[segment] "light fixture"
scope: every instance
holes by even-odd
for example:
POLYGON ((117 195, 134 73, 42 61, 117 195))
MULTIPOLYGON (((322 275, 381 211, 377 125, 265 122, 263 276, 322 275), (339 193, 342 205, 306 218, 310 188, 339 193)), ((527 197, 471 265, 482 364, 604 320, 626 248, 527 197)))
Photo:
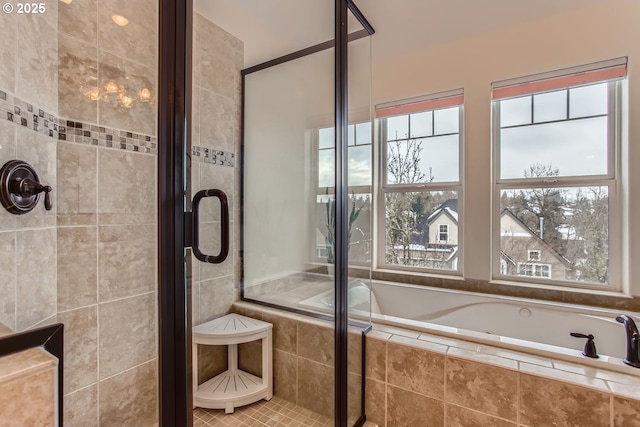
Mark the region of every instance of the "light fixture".
POLYGON ((123 16, 115 14, 113 16, 112 14, 112 19, 116 25, 120 26, 122 27, 127 25, 129 21, 128 19, 123 16))
POLYGON ((59 0, 66 4, 68 4, 72 3, 73 0, 59 0))
POLYGON ((119 91, 119 87, 117 83, 113 81, 110 81, 105 84, 104 89, 106 93, 115 93, 119 91))

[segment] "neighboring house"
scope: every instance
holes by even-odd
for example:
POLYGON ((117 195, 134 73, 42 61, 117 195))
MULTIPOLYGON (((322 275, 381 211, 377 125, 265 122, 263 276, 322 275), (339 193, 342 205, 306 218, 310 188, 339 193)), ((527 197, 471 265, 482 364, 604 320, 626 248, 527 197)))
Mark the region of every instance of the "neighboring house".
MULTIPOLYGON (((500 273, 505 275, 524 276, 559 279, 566 279, 569 271, 570 261, 561 255, 534 231, 529 228, 508 209, 504 209, 501 214, 500 232, 501 238, 501 246, 500 273)), ((453 269, 457 268, 458 248, 458 199, 449 199, 436 208, 430 215, 417 226, 417 232, 410 246, 409 252, 412 264, 430 268, 438 268, 453 269)))
POLYGON ((561 255, 544 240, 522 222, 508 209, 504 209, 501 214, 500 229, 501 248, 500 273, 507 275, 526 276, 566 280, 571 262, 561 255))

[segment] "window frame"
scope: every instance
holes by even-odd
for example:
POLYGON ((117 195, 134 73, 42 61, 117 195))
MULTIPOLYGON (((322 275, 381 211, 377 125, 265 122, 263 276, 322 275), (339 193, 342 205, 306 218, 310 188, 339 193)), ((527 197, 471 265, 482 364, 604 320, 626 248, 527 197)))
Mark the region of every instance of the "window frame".
POLYGON ((531 250, 531 249, 527 251, 527 260, 531 262, 540 262, 541 260, 541 253, 542 251, 538 249, 535 249, 531 250), (536 259, 532 259, 532 253, 536 253, 537 255, 536 259))
MULTIPOLYGON (((600 186, 608 188, 609 236, 609 250, 608 283, 583 282, 530 276, 541 283, 555 286, 589 290, 621 291, 622 287, 622 247, 621 230, 622 226, 621 209, 621 158, 622 82, 620 78, 597 82, 592 82, 564 87, 541 92, 535 92, 506 98, 492 99, 491 103, 492 145, 492 179, 491 258, 491 281, 502 283, 532 283, 531 279, 527 280, 525 276, 501 274, 500 263, 501 243, 500 239, 501 221, 501 199, 500 195, 503 190, 600 186), (599 175, 563 176, 548 178, 500 178, 501 161, 500 154, 500 100, 551 92, 564 89, 593 85, 604 82, 608 85, 607 134, 607 173, 599 175)), ((531 125, 539 124, 532 121, 531 125)))
POLYGON ((449 233, 449 224, 438 224, 438 243, 448 243, 450 234, 449 233), (441 238, 443 234, 443 232, 446 236, 446 240, 441 238), (442 231, 442 227, 445 227, 445 231, 442 231))
MULTIPOLYGON (((401 272, 417 272, 429 276, 452 276, 463 277, 464 269, 464 254, 461 249, 464 245, 464 150, 464 98, 459 104, 411 112, 397 115, 407 115, 449 108, 458 106, 458 162, 459 170, 458 181, 431 182, 414 184, 387 184, 387 134, 386 117, 375 119, 374 143, 377 155, 374 159, 375 170, 374 175, 375 191, 374 206, 374 235, 373 244, 375 253, 373 266, 374 270, 383 270, 401 272), (404 265, 390 264, 386 262, 386 193, 419 192, 425 193, 436 191, 453 191, 457 192, 458 208, 458 223, 457 260, 455 269, 449 270, 404 265)), ((396 105, 410 104, 416 100, 427 101, 457 96, 464 96, 463 88, 409 99, 404 101, 397 101, 396 105)))

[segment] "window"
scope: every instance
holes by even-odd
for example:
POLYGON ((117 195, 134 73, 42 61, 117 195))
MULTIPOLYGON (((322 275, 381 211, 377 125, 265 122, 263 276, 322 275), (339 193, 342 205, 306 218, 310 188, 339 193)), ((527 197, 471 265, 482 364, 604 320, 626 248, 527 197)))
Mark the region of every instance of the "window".
POLYGON ((626 75, 626 59, 557 72, 553 75, 535 76, 528 79, 493 84, 494 193, 494 277, 531 277, 548 279, 552 282, 584 287, 609 285, 620 261, 611 256, 617 252, 619 226, 611 214, 617 209, 616 190, 618 184, 619 118, 620 79, 626 75), (545 252, 545 264, 538 263, 545 252))
POLYGON ((528 261, 540 261, 541 252, 538 250, 529 250, 528 253, 528 261))
POLYGON ((399 102, 383 104, 376 107, 380 145, 378 215, 378 267, 459 272, 460 266, 461 207, 458 202, 462 195, 461 162, 461 133, 463 94, 461 90, 399 102))
POLYGON ((438 237, 439 242, 444 242, 444 243, 448 242, 449 238, 449 225, 447 224, 439 224, 439 239, 438 237))
MULTIPOLYGON (((354 264, 368 262, 371 258, 371 192, 372 172, 371 168, 372 154, 372 130, 370 121, 366 121, 348 125, 348 179, 351 202, 350 211, 355 217, 349 228, 350 237, 349 242, 349 261, 354 264)), ((335 132, 334 127, 317 129, 317 180, 316 209, 315 213, 317 226, 313 238, 315 245, 315 261, 334 263, 333 242, 333 215, 335 196, 335 132)))

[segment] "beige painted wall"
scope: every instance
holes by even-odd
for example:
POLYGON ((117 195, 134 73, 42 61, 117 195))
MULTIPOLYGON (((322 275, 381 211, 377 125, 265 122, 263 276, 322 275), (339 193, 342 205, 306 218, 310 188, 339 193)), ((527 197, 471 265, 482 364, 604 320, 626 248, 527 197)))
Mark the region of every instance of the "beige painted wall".
MULTIPOLYGON (((490 280, 491 256, 486 243, 491 241, 491 147, 490 86, 491 82, 624 56, 629 57, 628 107, 624 112, 625 117, 637 117, 640 113, 640 75, 637 71, 636 61, 640 60, 640 46, 637 42, 640 32, 636 21, 640 13, 640 3, 632 0, 615 0, 586 5, 535 21, 486 33, 478 36, 380 61, 374 59, 373 100, 377 103, 464 87, 465 94, 464 117, 464 221, 464 276, 471 279, 490 280)), ((629 245, 629 261, 640 257, 640 223, 628 219, 640 217, 640 153, 640 121, 627 119, 629 129, 623 159, 624 186, 623 193, 627 200, 625 244, 629 245)), ((640 295, 640 264, 628 262, 629 277, 624 286, 633 286, 632 294, 640 295)))

